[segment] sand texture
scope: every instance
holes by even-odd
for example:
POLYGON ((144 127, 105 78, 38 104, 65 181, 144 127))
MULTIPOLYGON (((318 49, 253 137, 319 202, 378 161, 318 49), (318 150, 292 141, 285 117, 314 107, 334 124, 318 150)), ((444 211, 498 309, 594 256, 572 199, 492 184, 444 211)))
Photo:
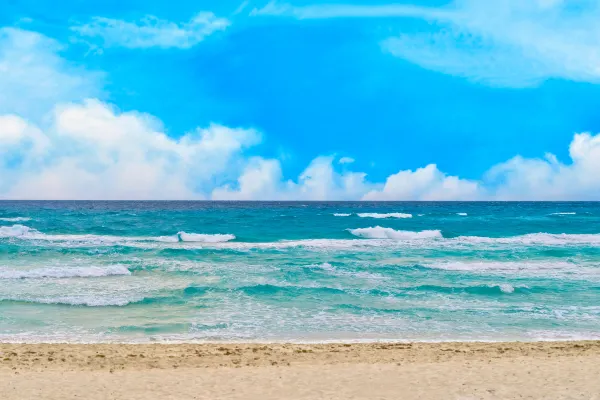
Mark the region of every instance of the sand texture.
POLYGON ((296 344, 206 344, 133 345, 113 344, 79 345, 23 344, 0 344, 0 398, 4 400, 23 399, 87 399, 91 400, 108 399, 262 399, 576 399, 600 399, 600 342, 585 342, 396 344, 389 343, 300 345, 296 344))

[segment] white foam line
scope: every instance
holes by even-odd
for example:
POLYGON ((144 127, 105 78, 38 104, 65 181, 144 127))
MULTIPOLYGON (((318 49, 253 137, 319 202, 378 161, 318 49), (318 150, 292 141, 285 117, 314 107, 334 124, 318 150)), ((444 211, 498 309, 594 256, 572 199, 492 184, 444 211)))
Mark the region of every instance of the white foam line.
POLYGON ((378 219, 395 218, 402 219, 413 218, 412 214, 404 213, 358 213, 357 215, 362 218, 373 218, 378 219))

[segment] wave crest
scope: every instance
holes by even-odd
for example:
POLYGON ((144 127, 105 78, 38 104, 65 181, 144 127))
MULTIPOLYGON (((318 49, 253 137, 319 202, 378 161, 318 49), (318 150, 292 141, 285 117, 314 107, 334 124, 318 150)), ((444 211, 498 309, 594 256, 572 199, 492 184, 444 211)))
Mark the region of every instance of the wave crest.
POLYGON ((451 239, 458 242, 473 244, 508 244, 531 245, 547 245, 552 246, 559 245, 582 244, 600 245, 600 234, 570 234, 534 233, 510 237, 490 237, 468 236, 461 236, 451 239))
POLYGON ((32 219, 28 217, 2 217, 1 219, 0 217, 0 221, 9 222, 24 222, 29 221, 32 219))
POLYGON ((371 239, 382 239, 405 240, 431 239, 442 238, 441 230, 426 230, 417 232, 411 231, 396 230, 379 226, 375 227, 365 228, 349 229, 349 232, 355 236, 371 239))
POLYGON ((358 213, 357 215, 361 218, 374 218, 378 219, 395 218, 401 219, 412 218, 412 214, 404 213, 358 213))
POLYGON ((179 232, 177 235, 179 241, 186 242, 194 242, 213 243, 217 243, 230 241, 236 238, 234 235, 228 234, 199 234, 193 233, 179 232))
POLYGON ((0 238, 14 238, 34 240, 78 242, 83 242, 93 244, 102 244, 106 243, 113 244, 117 244, 131 242, 165 242, 169 243, 186 242, 219 243, 233 240, 237 237, 231 234, 207 234, 189 233, 181 231, 172 236, 146 237, 133 237, 104 235, 84 234, 80 235, 74 234, 45 234, 33 228, 18 224, 11 226, 0 226, 0 238))

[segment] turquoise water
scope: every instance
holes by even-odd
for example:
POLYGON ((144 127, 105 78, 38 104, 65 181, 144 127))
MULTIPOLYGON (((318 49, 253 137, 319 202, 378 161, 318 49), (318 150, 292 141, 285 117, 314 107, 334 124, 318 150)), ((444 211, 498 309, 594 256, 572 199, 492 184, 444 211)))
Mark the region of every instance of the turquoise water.
POLYGON ((185 202, 4 202, 0 202, 0 341, 138 342, 155 341, 267 341, 388 340, 528 340, 600 338, 600 203, 299 203, 185 202))

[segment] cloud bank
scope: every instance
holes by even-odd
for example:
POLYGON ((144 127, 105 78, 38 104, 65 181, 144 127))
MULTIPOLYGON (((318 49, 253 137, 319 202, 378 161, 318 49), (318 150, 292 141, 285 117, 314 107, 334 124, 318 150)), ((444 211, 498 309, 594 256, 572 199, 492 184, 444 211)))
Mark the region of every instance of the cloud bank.
POLYGON ((0 194, 3 198, 24 199, 201 199, 234 200, 595 200, 600 198, 600 135, 576 134, 570 146, 571 163, 562 163, 550 154, 539 160, 517 157, 492 167, 482 179, 477 181, 447 175, 433 164, 414 170, 403 170, 391 175, 383 182, 368 181, 366 173, 359 171, 338 170, 339 162, 334 156, 317 156, 296 179, 285 179, 281 162, 276 159, 245 155, 248 149, 260 143, 261 134, 253 129, 233 128, 217 125, 197 129, 176 139, 168 136, 162 131, 160 122, 151 116, 135 112, 121 112, 98 100, 89 99, 79 103, 60 104, 54 110, 47 126, 38 126, 14 114, 0 115, 0 194))
POLYGON ((14 198, 83 199, 182 199, 203 198, 202 192, 219 180, 227 178, 228 169, 239 160, 241 151, 259 141, 259 135, 255 130, 235 129, 214 125, 188 133, 177 139, 171 138, 161 131, 160 123, 151 116, 137 113, 122 113, 99 101, 90 99, 78 104, 65 104, 57 106, 52 115, 50 124, 42 129, 15 115, 0 116, 0 156, 3 162, 0 168, 3 177, 0 186, 6 197, 14 198))
POLYGON ((0 86, 13 96, 12 102, 0 100, 0 197, 14 199, 188 199, 257 200, 600 200, 600 134, 583 133, 575 134, 569 148, 570 160, 562 163, 552 153, 536 160, 518 156, 492 167, 481 179, 475 180, 449 175, 433 164, 412 170, 395 171, 382 182, 370 180, 366 172, 354 170, 353 158, 317 155, 296 178, 286 177, 281 159, 256 156, 255 151, 265 134, 249 127, 229 127, 216 124, 197 128, 178 137, 168 136, 158 118, 135 111, 123 111, 93 96, 102 92, 101 75, 73 67, 60 56, 60 47, 53 40, 33 32, 5 28, 0 30, 0 86), (24 106, 33 101, 37 107, 29 108, 24 106))

